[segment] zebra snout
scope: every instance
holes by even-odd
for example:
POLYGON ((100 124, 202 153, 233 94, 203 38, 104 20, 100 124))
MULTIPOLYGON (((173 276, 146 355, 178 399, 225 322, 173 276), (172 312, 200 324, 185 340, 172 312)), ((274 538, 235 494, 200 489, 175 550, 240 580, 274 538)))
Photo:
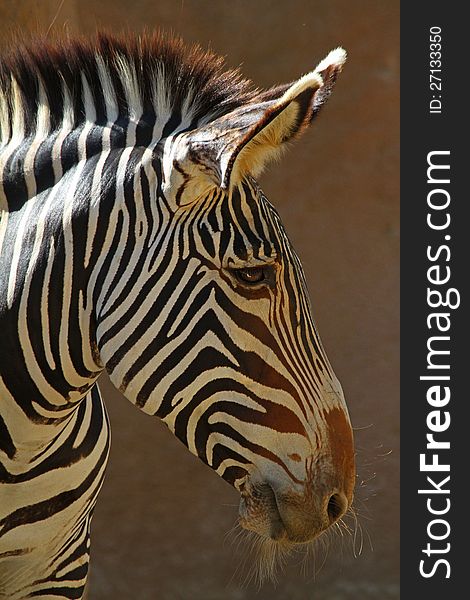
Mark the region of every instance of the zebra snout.
POLYGON ((349 501, 346 493, 339 489, 320 481, 317 485, 311 484, 305 488, 302 493, 295 491, 278 488, 275 484, 261 483, 243 488, 240 508, 240 522, 243 527, 274 540, 281 540, 293 543, 303 543, 311 541, 341 518, 349 508, 349 501))
POLYGON ((284 524, 286 540, 295 543, 302 543, 310 541, 318 536, 341 518, 348 511, 349 503, 346 494, 338 489, 324 488, 324 489, 310 490, 305 495, 293 494, 276 494, 276 502, 280 518, 284 524))

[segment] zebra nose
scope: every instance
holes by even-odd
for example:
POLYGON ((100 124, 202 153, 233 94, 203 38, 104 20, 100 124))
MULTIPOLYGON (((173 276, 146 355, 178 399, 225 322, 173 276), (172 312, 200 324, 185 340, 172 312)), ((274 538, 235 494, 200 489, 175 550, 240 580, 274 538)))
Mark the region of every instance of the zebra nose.
POLYGON ((333 524, 341 518, 346 512, 348 508, 348 501, 344 493, 333 493, 329 499, 327 505, 327 513, 329 520, 329 525, 333 524))

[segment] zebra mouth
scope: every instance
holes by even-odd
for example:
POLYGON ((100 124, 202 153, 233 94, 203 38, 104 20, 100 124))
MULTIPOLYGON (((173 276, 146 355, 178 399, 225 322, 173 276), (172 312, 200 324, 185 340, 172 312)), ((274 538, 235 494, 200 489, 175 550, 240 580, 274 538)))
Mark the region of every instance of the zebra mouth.
POLYGON ((240 491, 241 495, 239 509, 239 522, 243 529, 255 532, 263 537, 269 538, 275 541, 279 541, 287 538, 288 536, 286 528, 281 516, 273 489, 267 484, 263 484, 254 486, 249 489, 245 486, 240 491))

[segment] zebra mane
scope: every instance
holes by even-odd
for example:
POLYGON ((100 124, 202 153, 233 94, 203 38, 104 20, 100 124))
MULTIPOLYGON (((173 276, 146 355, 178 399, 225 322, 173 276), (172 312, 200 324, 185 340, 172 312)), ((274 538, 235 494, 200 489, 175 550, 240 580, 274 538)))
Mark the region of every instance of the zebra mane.
POLYGON ((13 138, 24 138, 42 133, 46 135, 64 126, 65 121, 71 129, 90 119, 99 124, 105 124, 110 121, 143 120, 149 115, 149 122, 162 119, 190 122, 194 127, 197 122, 205 123, 251 100, 259 93, 249 80, 242 79, 239 70, 226 70, 223 58, 196 46, 186 47, 180 38, 167 36, 161 33, 119 36, 100 33, 91 39, 77 38, 49 41, 45 39, 18 45, 14 50, 0 58, 0 139, 4 145, 13 138))

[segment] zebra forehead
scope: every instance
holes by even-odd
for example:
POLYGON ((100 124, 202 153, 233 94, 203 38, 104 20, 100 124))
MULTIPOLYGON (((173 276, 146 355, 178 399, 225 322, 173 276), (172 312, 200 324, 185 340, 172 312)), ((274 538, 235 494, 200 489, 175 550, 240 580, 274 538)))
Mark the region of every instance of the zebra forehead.
POLYGON ((229 191, 217 190, 208 194, 206 205, 200 200, 195 203, 194 210, 195 214, 194 219, 201 234, 204 239, 211 238, 221 248, 233 248, 236 254, 244 259, 268 257, 273 260, 280 257, 283 245, 290 244, 278 214, 274 207, 268 201, 254 179, 250 177, 229 191))
MULTIPOLYGON (((41 85, 43 85, 54 114, 65 112, 64 97, 68 95, 76 112, 76 123, 85 119, 87 89, 83 82, 85 77, 95 95, 97 88, 108 94, 100 100, 104 103, 109 97, 109 90, 103 90, 103 65, 109 78, 108 83, 113 89, 119 114, 134 118, 136 110, 140 112, 162 110, 162 95, 170 102, 169 110, 182 112, 189 109, 194 120, 220 116, 253 99, 258 92, 249 80, 243 78, 238 70, 226 69, 223 58, 203 49, 199 45, 186 46, 181 39, 158 32, 140 36, 119 36, 101 33, 92 38, 57 39, 53 41, 42 39, 26 42, 18 40, 10 46, 12 50, 0 57, 0 98, 1 122, 15 126, 12 118, 18 102, 25 114, 26 127, 30 129, 22 134, 33 133, 37 110, 41 103, 41 85)), ((8 126, 2 125, 3 135, 8 134, 8 126)))

